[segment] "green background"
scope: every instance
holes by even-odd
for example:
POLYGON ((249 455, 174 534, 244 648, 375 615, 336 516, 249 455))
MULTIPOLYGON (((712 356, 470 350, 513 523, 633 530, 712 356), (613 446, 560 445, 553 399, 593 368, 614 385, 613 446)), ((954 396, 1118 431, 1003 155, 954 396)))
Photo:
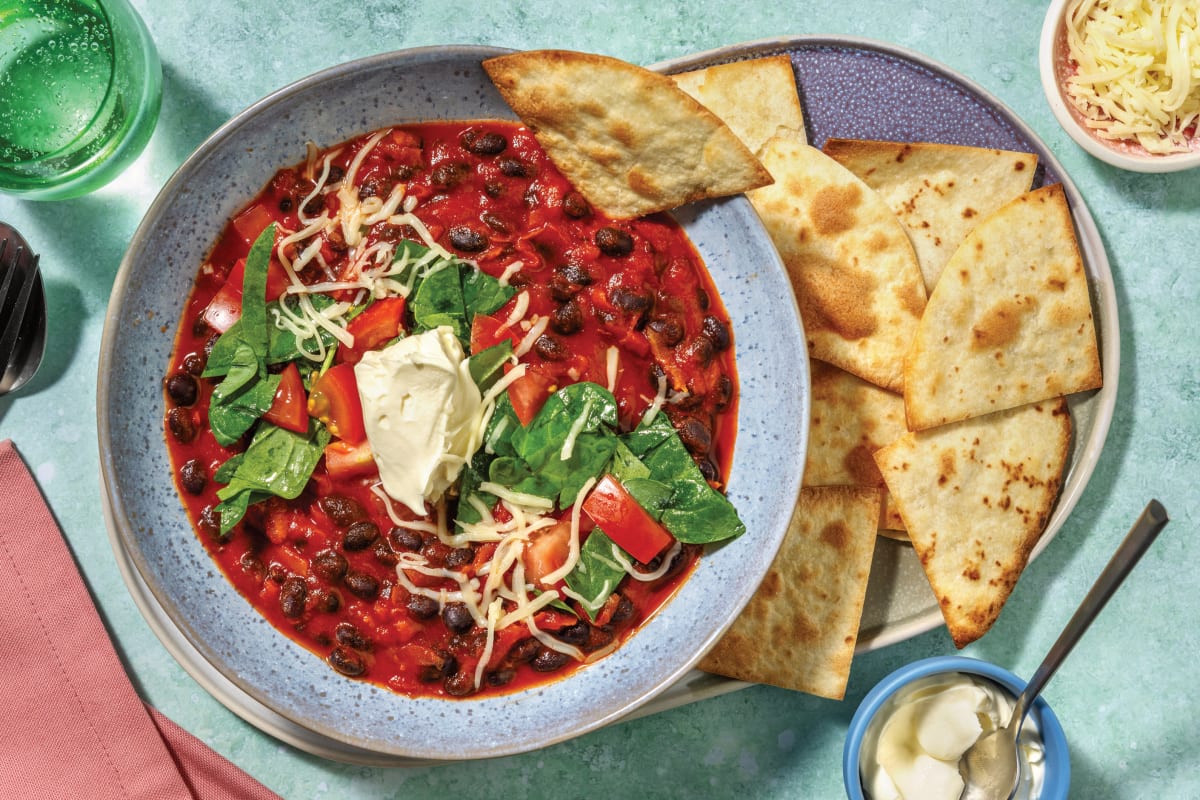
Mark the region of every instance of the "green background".
POLYGON ((115 183, 83 199, 42 204, 0 196, 0 218, 17 226, 41 253, 52 322, 45 363, 33 384, 0 400, 0 438, 13 438, 49 499, 139 691, 151 703, 286 798, 543 797, 659 797, 833 798, 842 796, 840 758, 846 727, 859 699, 884 675, 908 661, 955 651, 943 629, 855 660, 844 703, 766 687, 754 687, 614 727, 534 753, 488 761, 415 769, 374 769, 333 763, 298 751, 252 729, 212 698, 180 668, 147 627, 122 582, 105 533, 101 510, 95 419, 95 365, 110 289, 126 244, 156 192, 197 144, 232 115, 272 90, 322 68, 366 55, 412 46, 458 43, 579 49, 646 63, 744 41, 798 34, 843 34, 887 41, 923 53, 978 82, 1023 118, 1061 160, 1091 209, 1109 253, 1120 312, 1121 366, 1117 407, 1108 441, 1088 488, 1065 527, 1021 580, 993 632, 964 652, 1030 675, 1148 498, 1159 497, 1173 522, 1045 691, 1071 741, 1074 798, 1191 798, 1200 794, 1194 768, 1200 737, 1193 710, 1196 679, 1199 545, 1195 540, 1200 372, 1196 369, 1200 227, 1200 172, 1154 176, 1120 172, 1084 154, 1055 123, 1040 89, 1036 49, 1046 5, 1022 0, 983 3, 850 0, 839 2, 558 2, 445 4, 413 0, 353 2, 134 0, 160 49, 165 79, 160 123, 144 155, 115 183))

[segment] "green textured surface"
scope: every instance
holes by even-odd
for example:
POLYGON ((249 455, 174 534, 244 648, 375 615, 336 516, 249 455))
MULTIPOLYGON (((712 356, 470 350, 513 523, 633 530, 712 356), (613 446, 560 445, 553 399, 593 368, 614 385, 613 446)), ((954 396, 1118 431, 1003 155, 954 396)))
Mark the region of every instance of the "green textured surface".
POLYGON ((34 383, 0 401, 0 438, 14 439, 46 493, 142 696, 286 798, 541 797, 839 797, 842 740, 856 704, 878 679, 905 662, 954 651, 942 629, 856 660, 844 703, 759 686, 618 726, 542 751, 498 760, 418 769, 371 769, 328 762, 284 746, 241 721, 187 676, 147 627, 120 578, 103 526, 95 440, 95 364, 109 292, 125 245, 156 192, 187 155, 216 127, 257 98, 297 78, 348 59, 409 46, 464 43, 591 50, 643 64, 742 41, 792 34, 844 34, 888 41, 925 54, 975 80, 1020 115, 1059 157, 1091 208, 1109 254, 1120 308, 1121 368, 1118 404, 1109 439, 1089 486, 1063 530, 1020 582, 993 632, 965 652, 1029 676, 1147 499, 1158 496, 1174 520, 1045 691, 1073 747, 1073 798, 1190 798, 1200 795, 1194 764, 1200 738, 1189 698, 1194 695, 1200 597, 1195 588, 1197 451, 1200 447, 1200 375, 1195 323, 1200 294, 1200 171, 1157 177, 1120 172, 1085 155, 1057 126, 1040 91, 1035 54, 1045 5, 1023 0, 997 0, 988 4, 848 0, 840 3, 776 2, 495 3, 461 7, 413 0, 352 2, 135 1, 160 49, 166 78, 160 123, 145 154, 116 183, 82 199, 42 204, 0 197, 0 218, 15 225, 41 251, 52 320, 46 360, 34 383))

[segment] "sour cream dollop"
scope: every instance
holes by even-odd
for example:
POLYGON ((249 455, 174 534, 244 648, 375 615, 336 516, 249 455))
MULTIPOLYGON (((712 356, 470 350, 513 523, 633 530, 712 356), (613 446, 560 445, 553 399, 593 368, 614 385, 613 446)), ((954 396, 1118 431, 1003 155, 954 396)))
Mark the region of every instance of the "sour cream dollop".
POLYGON ((483 410, 481 395, 469 372, 464 350, 450 327, 445 326, 402 339, 384 349, 365 353, 355 369, 368 443, 379 470, 384 492, 419 515, 426 514, 425 500, 436 501, 456 481, 461 470, 480 444, 480 427, 483 410))
MULTIPOLYGON (((961 757, 981 736, 1005 724, 1011 715, 1016 701, 1007 691, 992 682, 959 673, 944 673, 923 678, 900 690, 879 709, 874 733, 864 740, 860 766, 864 788, 872 800, 958 800, 965 786, 957 768, 961 757)), ((1040 795, 1042 780, 1042 747, 1035 720, 1027 718, 1021 736, 1022 779, 1016 797, 1035 798, 1040 795)))

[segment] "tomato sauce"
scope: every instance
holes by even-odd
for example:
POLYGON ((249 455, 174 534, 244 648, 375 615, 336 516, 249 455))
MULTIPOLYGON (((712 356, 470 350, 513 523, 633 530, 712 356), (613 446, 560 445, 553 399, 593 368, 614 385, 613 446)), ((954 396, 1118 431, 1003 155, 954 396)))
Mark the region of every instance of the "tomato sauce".
MULTIPOLYGON (((487 544, 455 549, 434 536, 395 526, 379 493, 377 472, 335 478, 322 458, 303 493, 293 501, 274 497, 250 506, 244 519, 222 536, 213 509, 217 505, 215 471, 247 444, 219 445, 206 422, 215 379, 199 377, 221 327, 240 312, 240 270, 254 239, 270 223, 278 225, 277 242, 322 213, 335 214, 347 194, 334 190, 352 172, 358 198, 388 198, 398 184, 432 239, 489 275, 502 277, 529 297, 524 319, 548 318, 546 330, 521 358, 529 372, 509 391, 515 410, 527 403, 530 414, 557 388, 584 380, 610 387, 613 348, 617 354, 614 384, 622 431, 635 428, 661 387, 670 387, 665 411, 703 473, 718 489, 727 475, 736 424, 736 382, 729 320, 705 267, 681 229, 666 214, 616 222, 590 206, 551 163, 529 131, 513 123, 488 122, 413 124, 386 131, 355 166, 368 135, 312 155, 305 162, 281 171, 229 222, 200 271, 184 312, 165 381, 166 441, 181 497, 198 535, 225 575, 271 624, 345 674, 412 696, 463 696, 513 691, 570 674, 581 666, 539 645, 523 622, 498 630, 481 687, 470 681, 484 650, 485 631, 461 625, 397 582, 398 553, 415 552, 448 569, 475 569, 492 555, 487 544)), ((650 618, 688 576, 702 548, 686 544, 662 577, 648 582, 626 579, 593 624, 553 606, 537 613, 536 623, 589 653, 606 653, 650 618)), ((299 275, 308 284, 346 275, 357 248, 417 238, 411 227, 383 221, 372 224, 355 246, 348 245, 338 225, 315 234, 321 253, 299 275)), ((472 344, 482 348, 505 336, 520 340, 526 330, 503 331, 517 298, 485 318, 476 318, 472 344)), ((274 262, 268 275, 268 300, 279 296, 288 283, 274 262)), ((419 585, 453 587, 444 580, 408 574, 419 585)), ((390 513, 414 516, 397 503, 390 513)))

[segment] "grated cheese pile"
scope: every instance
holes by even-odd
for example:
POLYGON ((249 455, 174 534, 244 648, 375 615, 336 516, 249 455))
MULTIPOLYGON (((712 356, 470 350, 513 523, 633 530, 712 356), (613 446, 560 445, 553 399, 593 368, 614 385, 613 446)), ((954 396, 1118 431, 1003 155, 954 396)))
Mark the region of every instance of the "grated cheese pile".
POLYGON ((1088 127, 1105 139, 1134 141, 1150 153, 1161 154, 1189 151, 1200 115, 1200 0, 1072 0, 1067 9, 1067 37, 1070 58, 1077 66, 1077 72, 1066 80, 1067 92, 1088 127))

